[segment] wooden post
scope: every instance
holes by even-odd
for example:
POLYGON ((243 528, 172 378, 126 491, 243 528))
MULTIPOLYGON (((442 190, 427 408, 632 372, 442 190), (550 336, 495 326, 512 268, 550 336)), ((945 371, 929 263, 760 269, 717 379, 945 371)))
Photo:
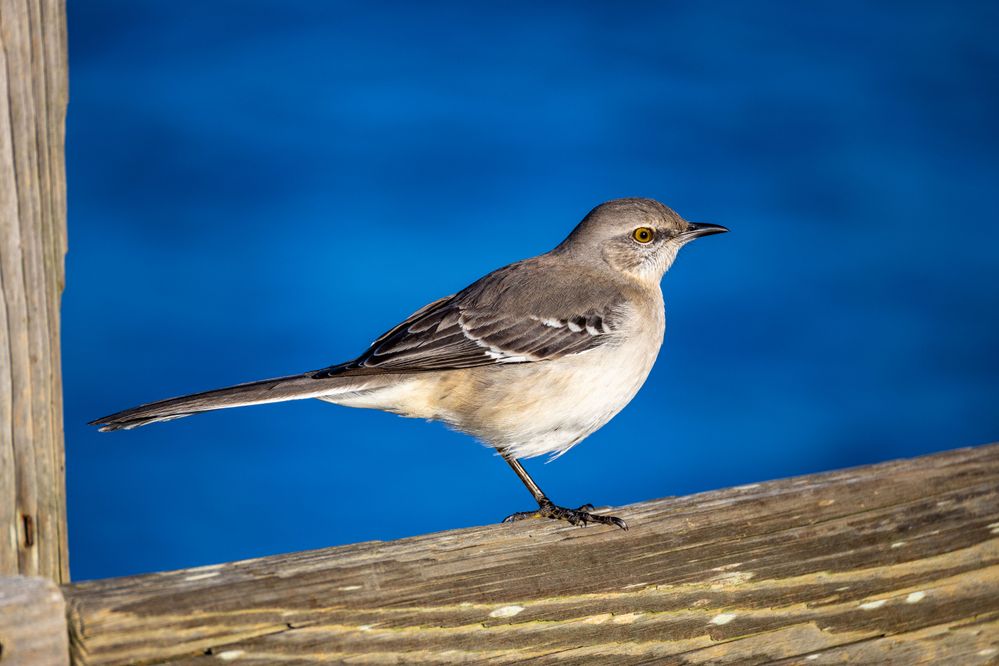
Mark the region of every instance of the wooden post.
POLYGON ((17 573, 44 576, 59 582, 68 581, 68 572, 59 337, 59 308, 64 279, 64 257, 66 250, 64 146, 64 122, 68 96, 65 8, 62 0, 0 0, 0 575, 17 573))
MULTIPOLYGON (((580 528, 537 521, 460 530, 384 543, 367 543, 178 571, 66 585, 74 664, 98 664, 445 663, 706 664, 995 664, 999 659, 999 448, 998 444, 926 457, 644 503, 613 510, 632 526, 628 532, 606 527, 580 528)), ((363 516, 346 510, 344 520, 363 520, 363 516)))
POLYGON ((57 586, 47 578, 10 577, 0 577, 0 663, 4 666, 69 666, 68 636, 66 625, 65 602, 57 586))

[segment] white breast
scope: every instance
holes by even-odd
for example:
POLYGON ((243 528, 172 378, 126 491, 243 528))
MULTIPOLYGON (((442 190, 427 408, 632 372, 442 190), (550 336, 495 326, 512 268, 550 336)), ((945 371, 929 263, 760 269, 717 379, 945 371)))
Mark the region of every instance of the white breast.
POLYGON ((458 429, 473 435, 489 445, 509 450, 515 457, 522 458, 551 454, 557 457, 605 424, 629 403, 644 383, 655 361, 663 339, 664 322, 660 308, 657 317, 636 318, 647 322, 642 330, 630 330, 615 343, 554 361, 508 366, 497 373, 497 368, 472 369, 471 374, 478 389, 473 395, 463 396, 457 410, 438 416, 458 429))

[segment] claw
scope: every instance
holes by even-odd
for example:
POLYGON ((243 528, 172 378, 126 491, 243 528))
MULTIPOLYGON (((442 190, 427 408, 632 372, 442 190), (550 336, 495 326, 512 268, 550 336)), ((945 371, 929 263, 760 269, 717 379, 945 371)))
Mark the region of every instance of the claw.
POLYGON ((606 518, 608 518, 610 522, 626 532, 629 528, 626 522, 622 519, 610 516, 606 518))
POLYGON ((623 530, 629 530, 626 522, 620 518, 590 513, 595 507, 591 504, 585 504, 576 509, 569 509, 555 505, 546 498, 539 503, 539 508, 534 511, 518 512, 506 517, 502 522, 511 523, 530 518, 547 518, 555 520, 564 520, 575 526, 585 527, 590 523, 613 525, 623 530))

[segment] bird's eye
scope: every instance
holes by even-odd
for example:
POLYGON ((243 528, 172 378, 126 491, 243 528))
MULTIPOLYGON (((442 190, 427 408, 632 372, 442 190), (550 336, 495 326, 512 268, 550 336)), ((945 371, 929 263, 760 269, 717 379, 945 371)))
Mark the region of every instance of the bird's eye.
POLYGON ((632 234, 633 239, 638 242, 644 244, 650 243, 654 237, 654 229, 647 227, 638 227, 632 234))

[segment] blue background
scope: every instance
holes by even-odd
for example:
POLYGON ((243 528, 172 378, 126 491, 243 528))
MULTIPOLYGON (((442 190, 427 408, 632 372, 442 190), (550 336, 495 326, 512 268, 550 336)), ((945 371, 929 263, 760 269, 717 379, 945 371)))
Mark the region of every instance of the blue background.
POLYGON ((609 198, 638 195, 660 198, 689 219, 727 224, 733 231, 686 247, 664 282, 669 322, 665 348, 644 390, 615 420, 555 464, 529 463, 543 488, 560 503, 624 503, 976 444, 999 438, 999 231, 996 186, 999 181, 999 5, 990 2, 550 3, 113 2, 69 2, 71 101, 68 119, 69 239, 63 339, 72 570, 77 579, 150 571, 492 522, 533 503, 509 469, 488 450, 442 426, 309 401, 220 412, 123 433, 99 434, 84 422, 140 402, 318 367, 351 358, 401 317, 501 265, 553 248, 591 206, 609 198))

